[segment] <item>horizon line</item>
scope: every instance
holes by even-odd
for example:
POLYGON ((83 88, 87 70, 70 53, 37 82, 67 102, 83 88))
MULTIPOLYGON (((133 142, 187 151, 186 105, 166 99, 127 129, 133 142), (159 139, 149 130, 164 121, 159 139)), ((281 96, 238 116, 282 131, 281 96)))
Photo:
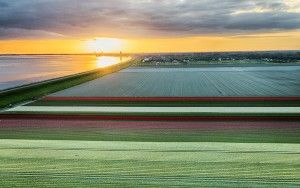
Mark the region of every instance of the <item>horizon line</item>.
MULTIPOLYGON (((121 51, 123 56, 130 55, 135 55, 154 54, 187 54, 200 53, 198 54, 205 53, 238 53, 257 52, 300 52, 300 49, 296 49, 292 50, 247 50, 221 51, 185 51, 179 52, 181 51, 175 52, 131 52, 125 52, 121 51)), ((106 53, 0 53, 0 56, 7 55, 97 55, 101 54, 104 56, 116 56, 116 55, 120 56, 120 52, 108 52, 106 53)))

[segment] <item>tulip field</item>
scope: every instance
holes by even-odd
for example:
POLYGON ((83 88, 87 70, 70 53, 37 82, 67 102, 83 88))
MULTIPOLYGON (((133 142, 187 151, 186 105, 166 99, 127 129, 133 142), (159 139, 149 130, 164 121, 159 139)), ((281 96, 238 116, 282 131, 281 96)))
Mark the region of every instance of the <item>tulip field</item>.
POLYGON ((130 67, 94 80, 36 99, 3 109, 0 113, 0 187, 145 187, 296 187, 300 187, 300 66, 295 65, 223 67, 219 66, 186 68, 130 67))

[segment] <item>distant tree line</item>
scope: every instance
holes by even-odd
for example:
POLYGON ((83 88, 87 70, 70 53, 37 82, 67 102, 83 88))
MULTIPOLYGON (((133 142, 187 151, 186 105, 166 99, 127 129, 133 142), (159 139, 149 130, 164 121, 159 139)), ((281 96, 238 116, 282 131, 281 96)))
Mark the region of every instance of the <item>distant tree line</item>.
POLYGON ((267 51, 263 52, 220 52, 198 53, 188 53, 166 54, 152 54, 142 55, 142 60, 138 63, 142 65, 155 64, 165 64, 163 63, 172 64, 197 64, 197 62, 213 62, 218 63, 234 61, 256 61, 260 63, 289 63, 300 62, 300 51, 267 51))

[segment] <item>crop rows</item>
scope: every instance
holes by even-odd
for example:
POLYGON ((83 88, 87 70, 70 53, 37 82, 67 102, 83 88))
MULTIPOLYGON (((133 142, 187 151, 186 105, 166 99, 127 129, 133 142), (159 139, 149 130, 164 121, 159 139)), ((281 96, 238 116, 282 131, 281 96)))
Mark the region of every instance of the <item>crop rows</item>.
POLYGON ((193 71, 193 67, 189 69, 192 71, 158 71, 154 68, 148 68, 150 71, 133 72, 127 71, 112 74, 102 78, 56 93, 50 96, 103 96, 120 97, 128 96, 139 97, 152 96, 156 97, 169 96, 173 97, 188 96, 300 96, 300 77, 299 70, 278 70, 262 71, 258 70, 246 71, 193 71))
POLYGON ((232 185, 245 187, 252 186, 286 186, 295 187, 299 186, 299 157, 300 147, 289 144, 243 144, 221 143, 170 143, 112 142, 63 141, 2 140, 0 146, 1 169, 0 174, 2 186, 40 186, 55 187, 55 185, 62 185, 62 187, 80 187, 89 182, 89 186, 103 185, 113 187, 117 185, 140 186, 181 186, 185 185, 196 186, 209 186, 232 185))

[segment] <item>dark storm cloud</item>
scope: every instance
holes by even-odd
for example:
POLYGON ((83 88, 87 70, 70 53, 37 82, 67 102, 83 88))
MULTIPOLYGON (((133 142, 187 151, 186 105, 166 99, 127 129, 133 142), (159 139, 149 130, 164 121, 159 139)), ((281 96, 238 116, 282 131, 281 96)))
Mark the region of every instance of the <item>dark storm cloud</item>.
POLYGON ((7 7, 8 5, 8 3, 4 2, 0 2, 0 7, 7 7))
POLYGON ((192 35, 210 35, 243 34, 267 31, 276 31, 298 29, 300 28, 300 13, 288 11, 289 7, 284 0, 247 0, 243 1, 237 0, 157 0, 85 0, 87 1, 76 0, 0 0, 0 38, 10 38, 74 36, 100 36, 104 34, 131 36, 154 36, 179 35, 183 36, 192 35))

